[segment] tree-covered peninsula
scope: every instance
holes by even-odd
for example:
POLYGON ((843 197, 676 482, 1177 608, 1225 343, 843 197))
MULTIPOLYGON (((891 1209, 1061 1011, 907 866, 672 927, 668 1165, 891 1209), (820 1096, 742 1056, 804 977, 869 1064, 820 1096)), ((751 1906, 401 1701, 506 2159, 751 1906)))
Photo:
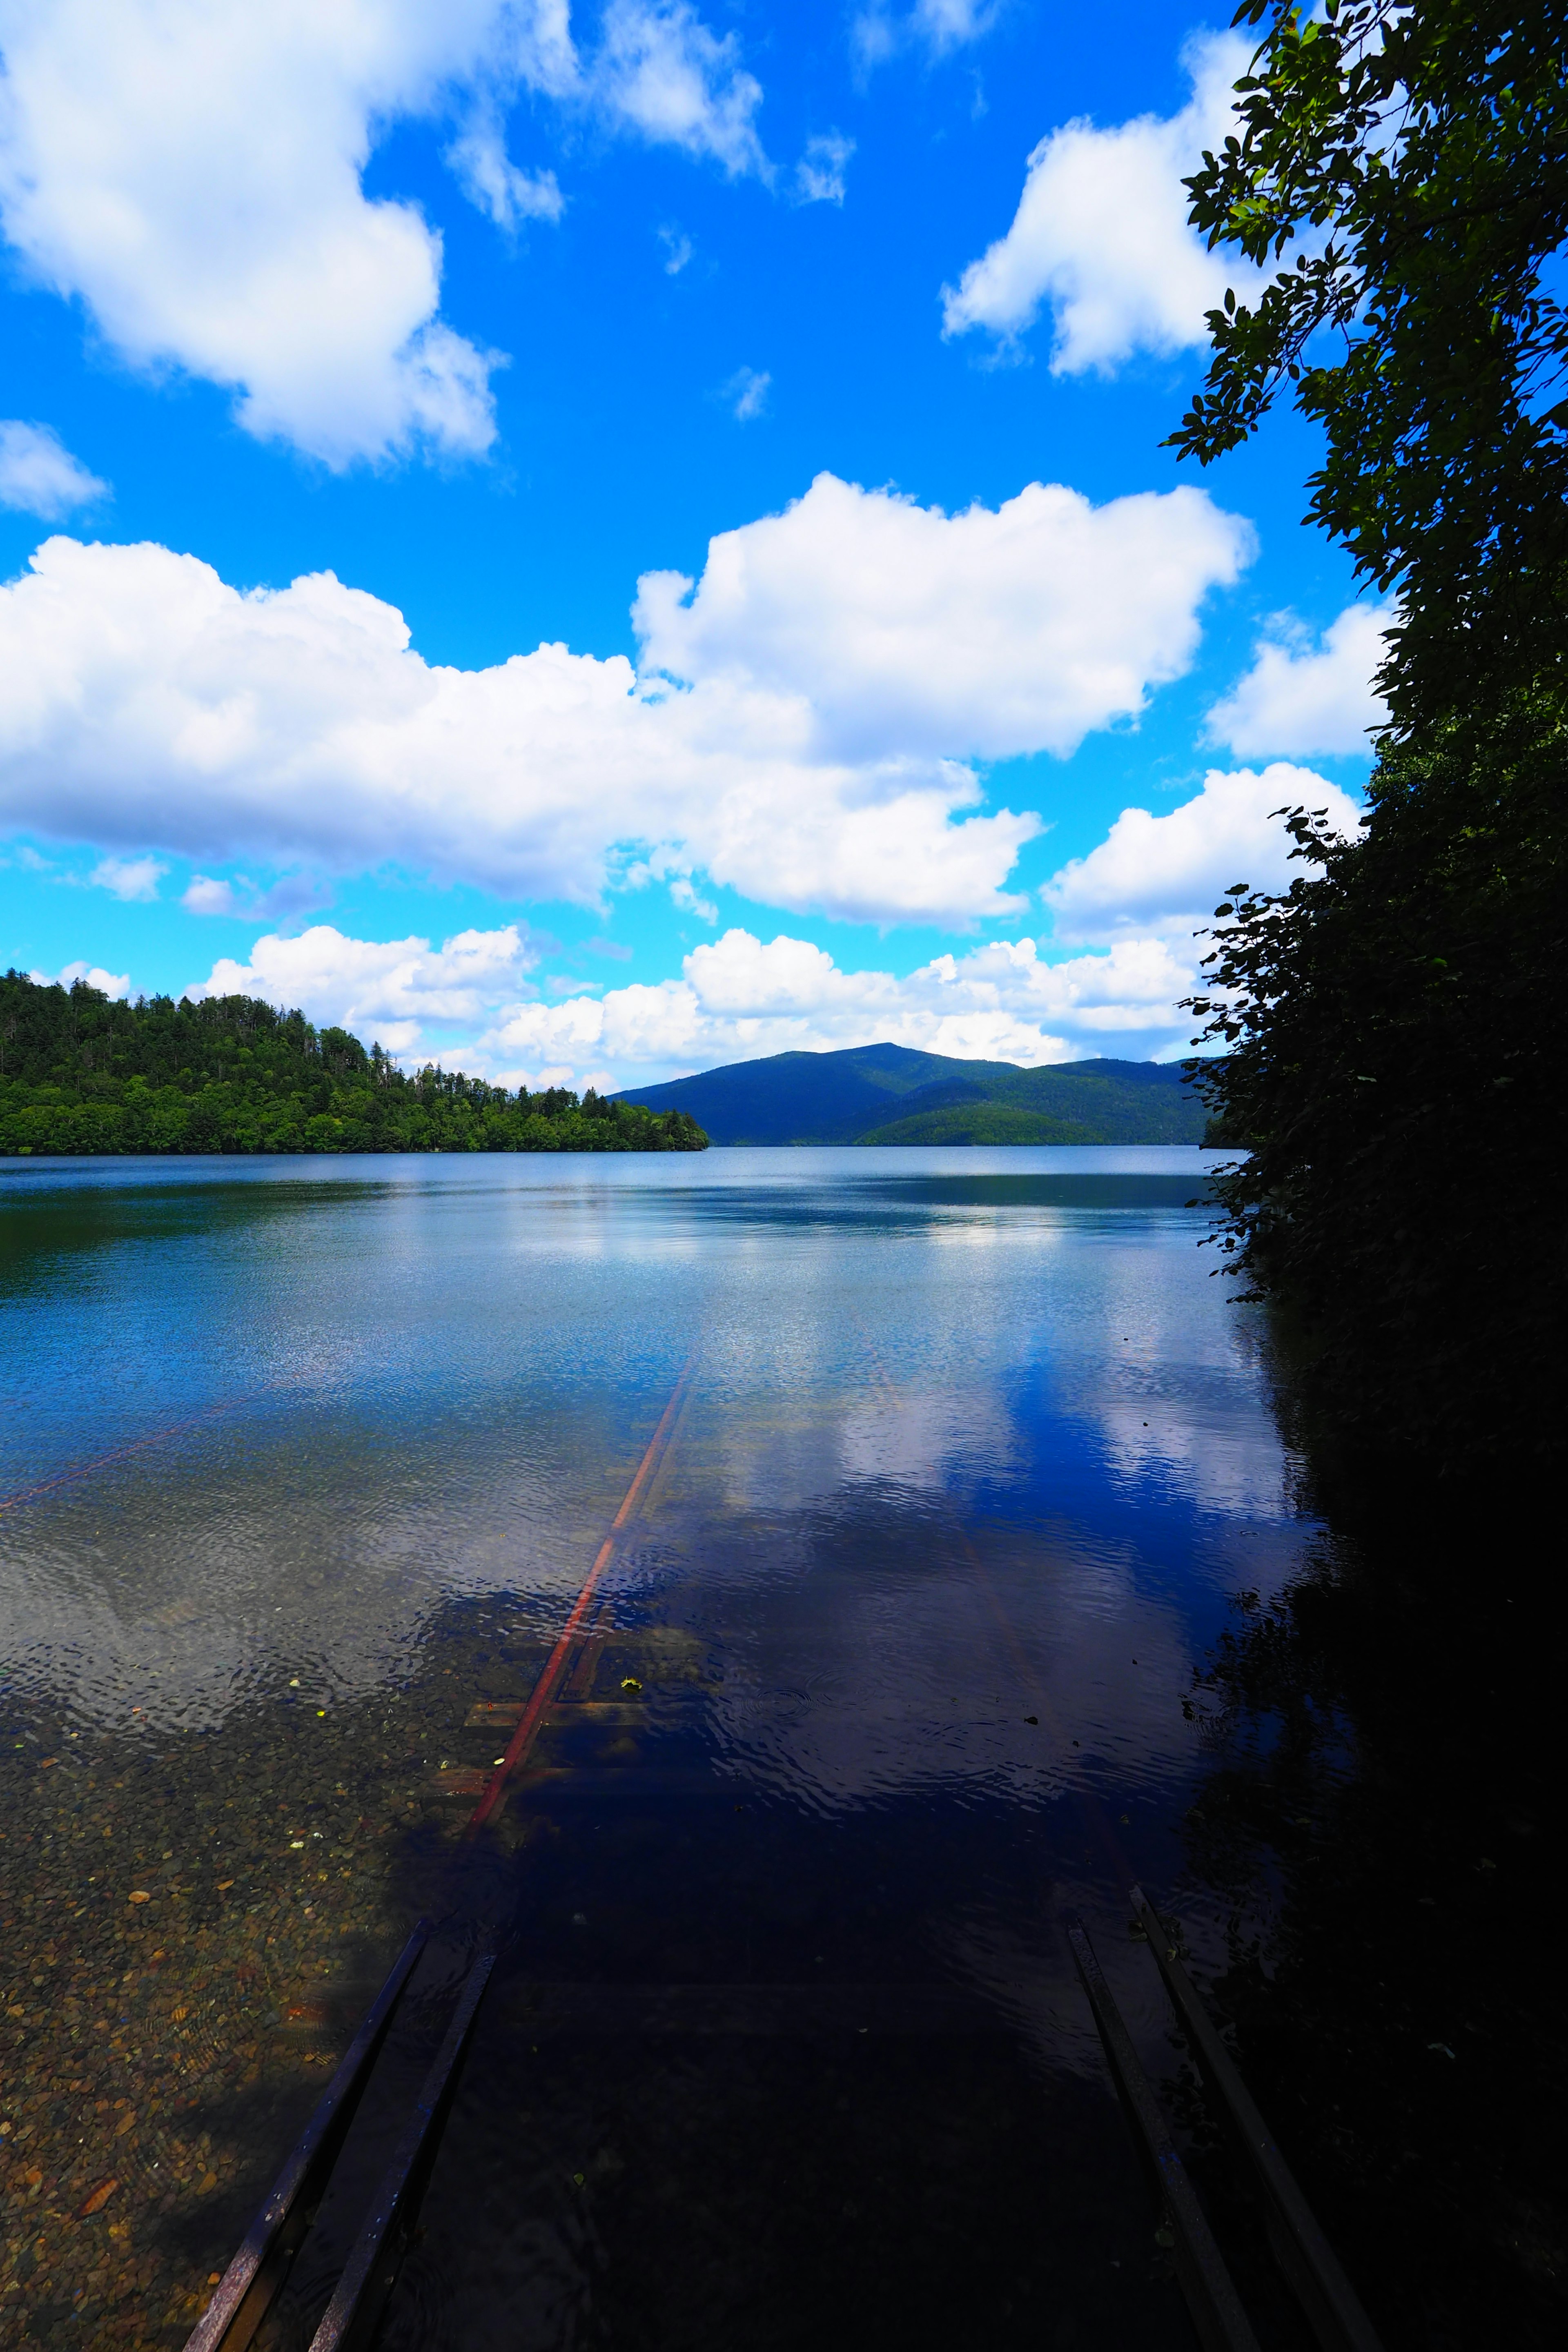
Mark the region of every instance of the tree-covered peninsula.
POLYGON ((691 1117, 555 1087, 531 1095, 430 1066, 408 1076, 375 1045, 369 1049, 341 1027, 314 1028, 301 1015, 237 994, 197 1003, 162 996, 121 1003, 83 983, 41 985, 12 969, 0 981, 0 1154, 697 1150, 709 1139, 691 1117))

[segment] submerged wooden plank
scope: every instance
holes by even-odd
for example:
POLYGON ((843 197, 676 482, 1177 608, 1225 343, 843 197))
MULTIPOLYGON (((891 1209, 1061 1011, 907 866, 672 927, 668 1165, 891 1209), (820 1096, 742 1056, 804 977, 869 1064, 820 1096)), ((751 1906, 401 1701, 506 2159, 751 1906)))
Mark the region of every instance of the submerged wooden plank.
MULTIPOLYGON (((575 1700, 567 1698, 553 1701, 545 1712, 544 1723, 563 1725, 579 1723, 633 1727, 645 1726, 651 1720, 647 1704, 636 1700, 575 1700)), ((465 1718, 464 1728, 510 1729, 521 1719, 524 1702, 476 1702, 465 1718)))
POLYGON ((564 1701, 554 1704, 547 1712, 546 1724, 559 1727, 580 1725, 611 1727, 647 1727, 651 1720, 649 1707, 641 1701, 564 1701))
POLYGON ((652 1983, 542 1982, 522 1986, 507 2000, 504 2013, 532 2040, 558 2036, 653 2038, 712 2037, 804 2039, 1012 2035, 1013 2025, 988 2004, 961 1990, 940 1985, 868 1983, 652 1983))
POLYGON ((695 1798, 743 1809, 743 1801, 753 1800, 753 1792, 741 1783, 721 1779, 700 1768, 648 1766, 635 1755, 622 1760, 591 1766, 531 1764, 515 1781, 517 1795, 544 1801, 587 1801, 633 1805, 659 1799, 695 1798))

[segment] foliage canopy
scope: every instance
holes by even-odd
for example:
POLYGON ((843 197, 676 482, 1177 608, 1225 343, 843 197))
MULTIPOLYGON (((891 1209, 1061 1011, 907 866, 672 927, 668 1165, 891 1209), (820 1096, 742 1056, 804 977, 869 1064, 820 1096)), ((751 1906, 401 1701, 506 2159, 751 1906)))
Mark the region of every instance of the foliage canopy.
POLYGON ((1328 0, 1321 17, 1283 0, 1244 0, 1235 24, 1265 29, 1250 70, 1237 86, 1241 128, 1190 182, 1193 225, 1270 274, 1259 298, 1212 311, 1209 376, 1171 443, 1205 463, 1247 437, 1287 383, 1301 413, 1324 428, 1326 458, 1310 479, 1311 517, 1350 549, 1361 573, 1404 603, 1384 677, 1396 727, 1410 728, 1530 675, 1562 672, 1568 509, 1568 318, 1552 287, 1552 265, 1568 234, 1568 14, 1553 0, 1328 0))
POLYGON ((1254 432, 1284 383, 1326 436, 1310 511, 1402 609, 1382 679, 1391 705, 1360 840, 1332 840, 1307 808, 1288 817, 1306 873, 1279 898, 1236 887, 1217 909, 1207 993, 1192 1001, 1226 1057, 1194 1067, 1226 1135, 1252 1152, 1220 1182, 1232 1262, 1287 1314, 1316 1426, 1365 1452, 1401 1444, 1444 1469, 1562 1448, 1556 1355, 1567 1268, 1555 1192, 1563 1134, 1559 1028, 1568 960, 1568 331, 1551 282, 1568 227, 1568 16, 1558 6, 1460 0, 1330 0, 1317 19, 1281 0, 1246 0, 1235 21, 1265 29, 1238 100, 1243 130, 1190 181, 1194 224, 1275 273, 1258 300, 1211 313, 1212 364, 1173 443, 1205 464, 1254 432))
POLYGON ((700 1150, 708 1139, 691 1118, 556 1087, 531 1095, 430 1066, 408 1076, 382 1052, 339 1028, 314 1029, 297 1010, 284 1014, 262 1002, 238 995, 196 1003, 163 997, 121 1003, 84 984, 42 986, 12 970, 0 980, 0 1153, 700 1150))
POLYGON ((1332 838, 1306 810, 1289 819, 1300 855, 1313 866, 1282 898, 1247 892, 1222 904, 1207 995, 1193 1000, 1226 1056, 1195 1066, 1228 1139, 1252 1148, 1215 1182, 1229 1220, 1223 1245, 1258 1289, 1288 1308, 1317 1426, 1367 1446, 1436 1458, 1452 1470, 1500 1453, 1547 1455, 1562 1447, 1560 1350, 1566 1259, 1559 1190, 1563 1140, 1560 1011, 1568 983, 1568 724, 1558 706, 1525 703, 1494 725, 1481 748, 1457 727, 1384 753, 1372 823, 1361 842, 1332 838))

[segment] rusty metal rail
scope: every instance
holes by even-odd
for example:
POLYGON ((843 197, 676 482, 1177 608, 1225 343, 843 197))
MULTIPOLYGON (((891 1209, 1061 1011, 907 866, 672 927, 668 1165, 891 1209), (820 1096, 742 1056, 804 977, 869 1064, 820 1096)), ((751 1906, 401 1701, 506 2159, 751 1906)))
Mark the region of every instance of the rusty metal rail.
MULTIPOLYGON (((247 2352, 268 2319, 321 2209, 406 1986, 431 1937, 429 1925, 422 1919, 400 1955, 322 2099, 186 2344, 185 2352, 247 2352)), ((345 2352, 370 2344, 397 2276, 429 2178, 479 2007, 495 1965, 495 1952, 487 1949, 473 1960, 462 1980, 441 2047, 396 2140, 394 2155, 311 2344, 311 2352, 345 2352)))
POLYGON ((246 2352, 285 2281, 319 2208, 409 1979, 429 1939, 429 1923, 421 1919, 405 1944, 312 2116, 186 2344, 185 2352, 246 2352))
POLYGON ((1259 2352, 1258 2343, 1182 2161, 1088 1936, 1080 1924, 1068 1929, 1069 1943, 1094 2013, 1102 2045, 1154 2182, 1156 2194, 1173 2236, 1176 2272, 1205 2352, 1259 2352))
POLYGON ((495 1953, 486 1951, 470 1965, 444 2040, 402 2132, 364 2224, 310 2346, 310 2352, 344 2352, 370 2345, 397 2277, 413 2231, 479 2007, 495 1965, 495 1953))
POLYGON ((517 1725, 500 1759, 489 1776, 468 1824, 468 1834, 477 1834, 504 1801, 509 1781, 529 1754, 550 1707, 572 1669, 584 1663, 580 1654, 595 1639, 586 1630, 595 1604, 596 1588, 623 1532, 637 1510, 672 1439, 691 1380, 690 1361, 679 1374, 665 1410, 530 1698, 521 1708, 517 1725))
MULTIPOLYGON (((407 1982, 430 1937, 429 1924, 421 1920, 387 1979, 324 2095, 186 2344, 185 2352, 247 2352, 277 2299, 316 2220, 407 1982)), ((495 1967, 496 1953, 487 1948, 474 1960, 462 1982, 447 2032, 312 2342, 310 2352, 353 2352, 371 2343, 397 2276, 434 2162, 479 2004, 495 1967)), ((543 1723, 564 1709, 617 1723, 646 1713, 617 1703, 592 1707, 584 1704, 605 1635, 593 1626, 602 1577, 644 1502, 672 1441, 691 1381, 690 1361, 683 1369, 529 1699, 520 1702, 476 1702, 470 1717, 479 1727, 512 1729, 505 1752, 487 1772, 443 1772, 442 1787, 480 1799, 468 1823, 470 1834, 481 1829, 505 1800, 510 1780, 528 1759, 543 1723)))
POLYGON ((1325 2352, 1382 2352, 1381 2343, 1331 2247, 1289 2168, 1184 1968, 1178 1949, 1140 1886, 1132 1887, 1132 1909, 1146 1936, 1192 2053, 1226 2116, 1261 2191, 1270 2249, 1325 2352))

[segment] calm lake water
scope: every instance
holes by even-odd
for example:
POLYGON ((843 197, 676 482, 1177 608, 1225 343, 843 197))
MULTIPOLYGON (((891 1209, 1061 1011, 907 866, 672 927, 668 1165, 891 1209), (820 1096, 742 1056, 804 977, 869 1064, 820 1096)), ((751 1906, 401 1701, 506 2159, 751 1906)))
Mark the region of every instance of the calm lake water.
MULTIPOLYGON (((1131 1879, 1180 1920, 1200 1977, 1268 1924, 1268 1873, 1245 1904, 1194 1864, 1187 1813, 1211 1769, 1192 1684, 1241 1592, 1268 1602, 1319 1540, 1269 1410, 1259 1325, 1212 1275, 1195 1150, 735 1151, 670 1157, 11 1163, 0 1179, 0 1631, 12 2322, 37 2341, 179 2343, 418 1909, 444 1923, 426 2005, 482 1935, 502 1934, 502 1957, 385 2341, 400 2346, 1100 2346, 1191 2341, 1064 1937, 1082 1916, 1157 2077, 1180 2067, 1148 1951, 1127 1932, 1131 1879), (471 1714, 525 1697, 680 1381, 674 1436, 604 1576, 599 1648, 489 1836, 454 1837, 503 1740, 471 1714)), ((330 2285, 331 2211, 274 2335, 303 2345, 330 2285)))

